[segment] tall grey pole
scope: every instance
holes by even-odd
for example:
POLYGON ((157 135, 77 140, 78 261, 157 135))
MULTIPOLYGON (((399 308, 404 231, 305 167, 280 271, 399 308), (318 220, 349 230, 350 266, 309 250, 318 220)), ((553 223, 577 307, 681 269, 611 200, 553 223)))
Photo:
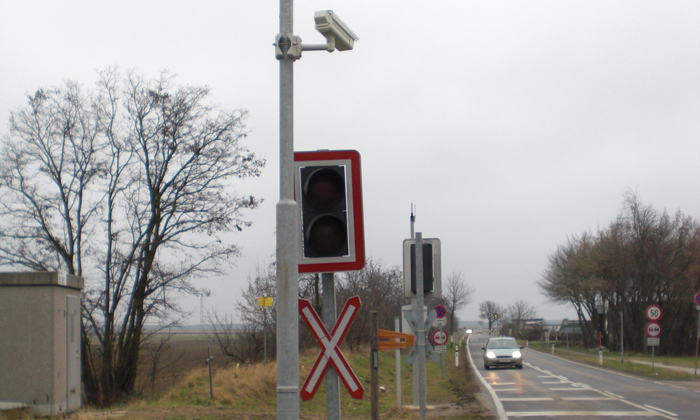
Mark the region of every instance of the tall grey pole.
POLYGON ((696 336, 696 347, 695 364, 695 368, 694 375, 697 376, 698 364, 698 350, 700 346, 700 307, 699 305, 696 309, 698 310, 698 320, 696 336))
MULTIPOLYGON (((334 273, 322 273, 322 280, 323 306, 322 314, 323 322, 328 331, 332 331, 337 319, 337 315, 334 276, 334 273)), ((332 365, 330 365, 326 373, 327 420, 340 420, 341 416, 341 410, 339 392, 339 378, 332 365)))
MULTIPOLYGON (((277 419, 282 420, 299 420, 299 348, 298 311, 298 270, 297 253, 299 230, 298 206, 294 200, 293 179, 293 57, 288 53, 279 59, 280 70, 280 199, 276 207, 276 235, 277 305, 277 419)), ((280 34, 293 34, 293 0, 280 0, 280 34)), ((290 45, 282 48, 289 49, 290 45)))
POLYGON ((418 314, 416 322, 417 326, 417 347, 418 351, 414 365, 417 363, 418 370, 419 394, 419 408, 421 419, 425 420, 426 416, 426 359, 426 334, 424 314, 423 310, 424 302, 424 275, 422 237, 422 232, 416 232, 415 236, 416 272, 416 283, 418 314))
POLYGON ((621 359, 621 363, 624 363, 624 323, 623 319, 624 313, 622 309, 621 309, 620 313, 621 321, 621 330, 620 347, 621 359))
MULTIPOLYGON (((401 370, 401 350, 397 348, 395 351, 395 362, 396 384, 396 405, 398 409, 402 409, 402 393, 401 370)), ((394 318, 395 328, 395 332, 400 332, 400 320, 399 316, 394 318)))
MULTIPOLYGON (((412 371, 413 373, 412 377, 413 393, 413 406, 419 406, 419 380, 417 372, 417 365, 414 363, 412 371)), ((410 238, 414 239, 415 235, 414 230, 415 221, 416 217, 414 214, 414 207, 411 203, 410 228, 410 238)), ((414 319, 418 319, 418 311, 417 298, 413 297, 411 299, 411 305, 414 319)))

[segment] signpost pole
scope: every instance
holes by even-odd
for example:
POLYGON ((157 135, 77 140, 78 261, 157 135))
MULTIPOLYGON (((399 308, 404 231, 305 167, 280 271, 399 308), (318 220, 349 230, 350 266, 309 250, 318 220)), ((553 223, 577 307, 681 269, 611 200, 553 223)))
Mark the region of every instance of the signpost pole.
MULTIPOLYGON (((402 393, 401 370, 401 351, 398 347, 395 351, 395 361, 396 383, 396 405, 399 410, 402 406, 402 393)), ((396 332, 400 332, 400 321, 399 317, 394 317, 395 329, 396 332)))
MULTIPOLYGON (((333 329, 337 317, 334 273, 322 273, 323 312, 322 313, 323 323, 329 331, 333 329)), ((330 420, 340 420, 341 416, 341 410, 339 392, 339 380, 338 375, 331 364, 326 373, 327 418, 330 420)))
MULTIPOLYGON (((419 380, 417 372, 417 365, 414 364, 412 368, 413 376, 413 405, 418 407, 419 403, 419 380)), ((415 217, 413 204, 411 205, 410 226, 410 238, 413 239, 415 238, 415 232, 414 228, 416 216, 415 217)), ((417 297, 412 297, 411 302, 412 310, 414 319, 418 319, 418 302, 417 297)), ((415 331, 416 335, 417 337, 417 331, 415 331)), ((422 305, 420 308, 422 309, 422 305)))
POLYGON ((696 337, 696 349, 695 366, 695 370, 694 374, 697 378, 698 358, 698 349, 700 345, 700 293, 696 293, 695 298, 694 296, 694 301, 696 305, 696 309, 698 312, 698 317, 696 337))
MULTIPOLYGON (((445 370, 444 351, 440 353, 441 372, 441 376, 444 380, 445 376, 445 370)), ((441 326, 440 328, 441 336, 445 335, 444 334, 443 327, 441 326)), ((447 345, 447 340, 444 340, 446 341, 442 344, 439 346, 447 345)))
POLYGON ((423 310, 424 302, 424 277, 422 232, 415 232, 415 239, 416 283, 418 315, 416 322, 417 324, 416 336, 417 342, 417 363, 419 388, 418 393, 419 410, 421 419, 425 420, 427 412, 426 401, 426 367, 425 363, 426 353, 426 330, 423 310))
POLYGON ((698 362, 698 349, 700 345, 700 306, 697 307, 698 311, 698 321, 697 325, 696 342, 695 368, 694 375, 697 376, 698 362))
POLYGON ((371 385, 371 420, 379 420, 379 405, 378 396, 379 390, 378 367, 378 321, 377 311, 370 311, 371 340, 370 361, 371 385))
POLYGON ((620 343, 621 363, 624 363, 624 331, 623 314, 623 310, 620 311, 621 320, 620 343))

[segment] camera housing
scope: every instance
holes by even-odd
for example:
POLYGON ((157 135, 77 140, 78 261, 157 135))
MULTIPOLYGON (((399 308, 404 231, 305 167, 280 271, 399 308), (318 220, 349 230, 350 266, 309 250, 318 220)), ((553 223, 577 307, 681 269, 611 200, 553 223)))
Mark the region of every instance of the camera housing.
MULTIPOLYGON (((351 29, 330 10, 315 11, 314 17, 316 28, 327 40, 329 46, 334 45, 337 50, 341 51, 353 49, 354 44, 359 38, 351 29)), ((331 52, 331 48, 328 48, 331 52)))

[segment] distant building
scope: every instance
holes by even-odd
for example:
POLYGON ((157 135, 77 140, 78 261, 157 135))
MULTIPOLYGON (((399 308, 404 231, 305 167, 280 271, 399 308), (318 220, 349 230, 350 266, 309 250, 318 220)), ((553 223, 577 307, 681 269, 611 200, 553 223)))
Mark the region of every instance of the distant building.
POLYGON ((544 323, 544 319, 542 318, 538 318, 534 319, 528 319, 524 320, 525 326, 528 327, 538 327, 543 325, 544 323))

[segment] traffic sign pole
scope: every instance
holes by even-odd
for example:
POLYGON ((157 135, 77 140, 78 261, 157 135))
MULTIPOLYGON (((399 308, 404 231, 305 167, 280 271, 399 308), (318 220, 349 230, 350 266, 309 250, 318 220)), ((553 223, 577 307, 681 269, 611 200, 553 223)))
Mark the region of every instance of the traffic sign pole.
POLYGON ((696 347, 695 368, 694 374, 697 378, 698 358, 698 351, 700 344, 700 293, 697 293, 694 298, 694 302, 695 302, 698 313, 698 317, 696 337, 696 347))
MULTIPOLYGON (((336 308, 335 285, 334 273, 322 273, 323 308, 322 315, 324 324, 327 330, 332 330, 336 322, 337 313, 336 308)), ((334 368, 331 366, 326 374, 327 419, 340 420, 341 416, 341 411, 339 391, 340 385, 338 375, 334 368)))
POLYGON ((426 328, 424 324, 423 308, 424 304, 424 279, 422 232, 416 232, 416 244, 415 248, 416 256, 416 283, 418 315, 417 320, 417 346, 418 352, 417 357, 418 381, 418 396, 419 410, 421 419, 425 420, 427 414, 426 397, 426 374, 425 357, 426 335, 426 328))
MULTIPOLYGON (((661 326, 655 321, 659 321, 661 318, 663 313, 659 305, 653 304, 647 307, 645 311, 645 315, 650 322, 646 325, 645 330, 647 337, 652 338, 659 338, 661 333, 661 326)), ((655 364, 655 348, 657 343, 653 343, 650 345, 648 340, 648 344, 652 347, 652 371, 654 370, 655 364)))

